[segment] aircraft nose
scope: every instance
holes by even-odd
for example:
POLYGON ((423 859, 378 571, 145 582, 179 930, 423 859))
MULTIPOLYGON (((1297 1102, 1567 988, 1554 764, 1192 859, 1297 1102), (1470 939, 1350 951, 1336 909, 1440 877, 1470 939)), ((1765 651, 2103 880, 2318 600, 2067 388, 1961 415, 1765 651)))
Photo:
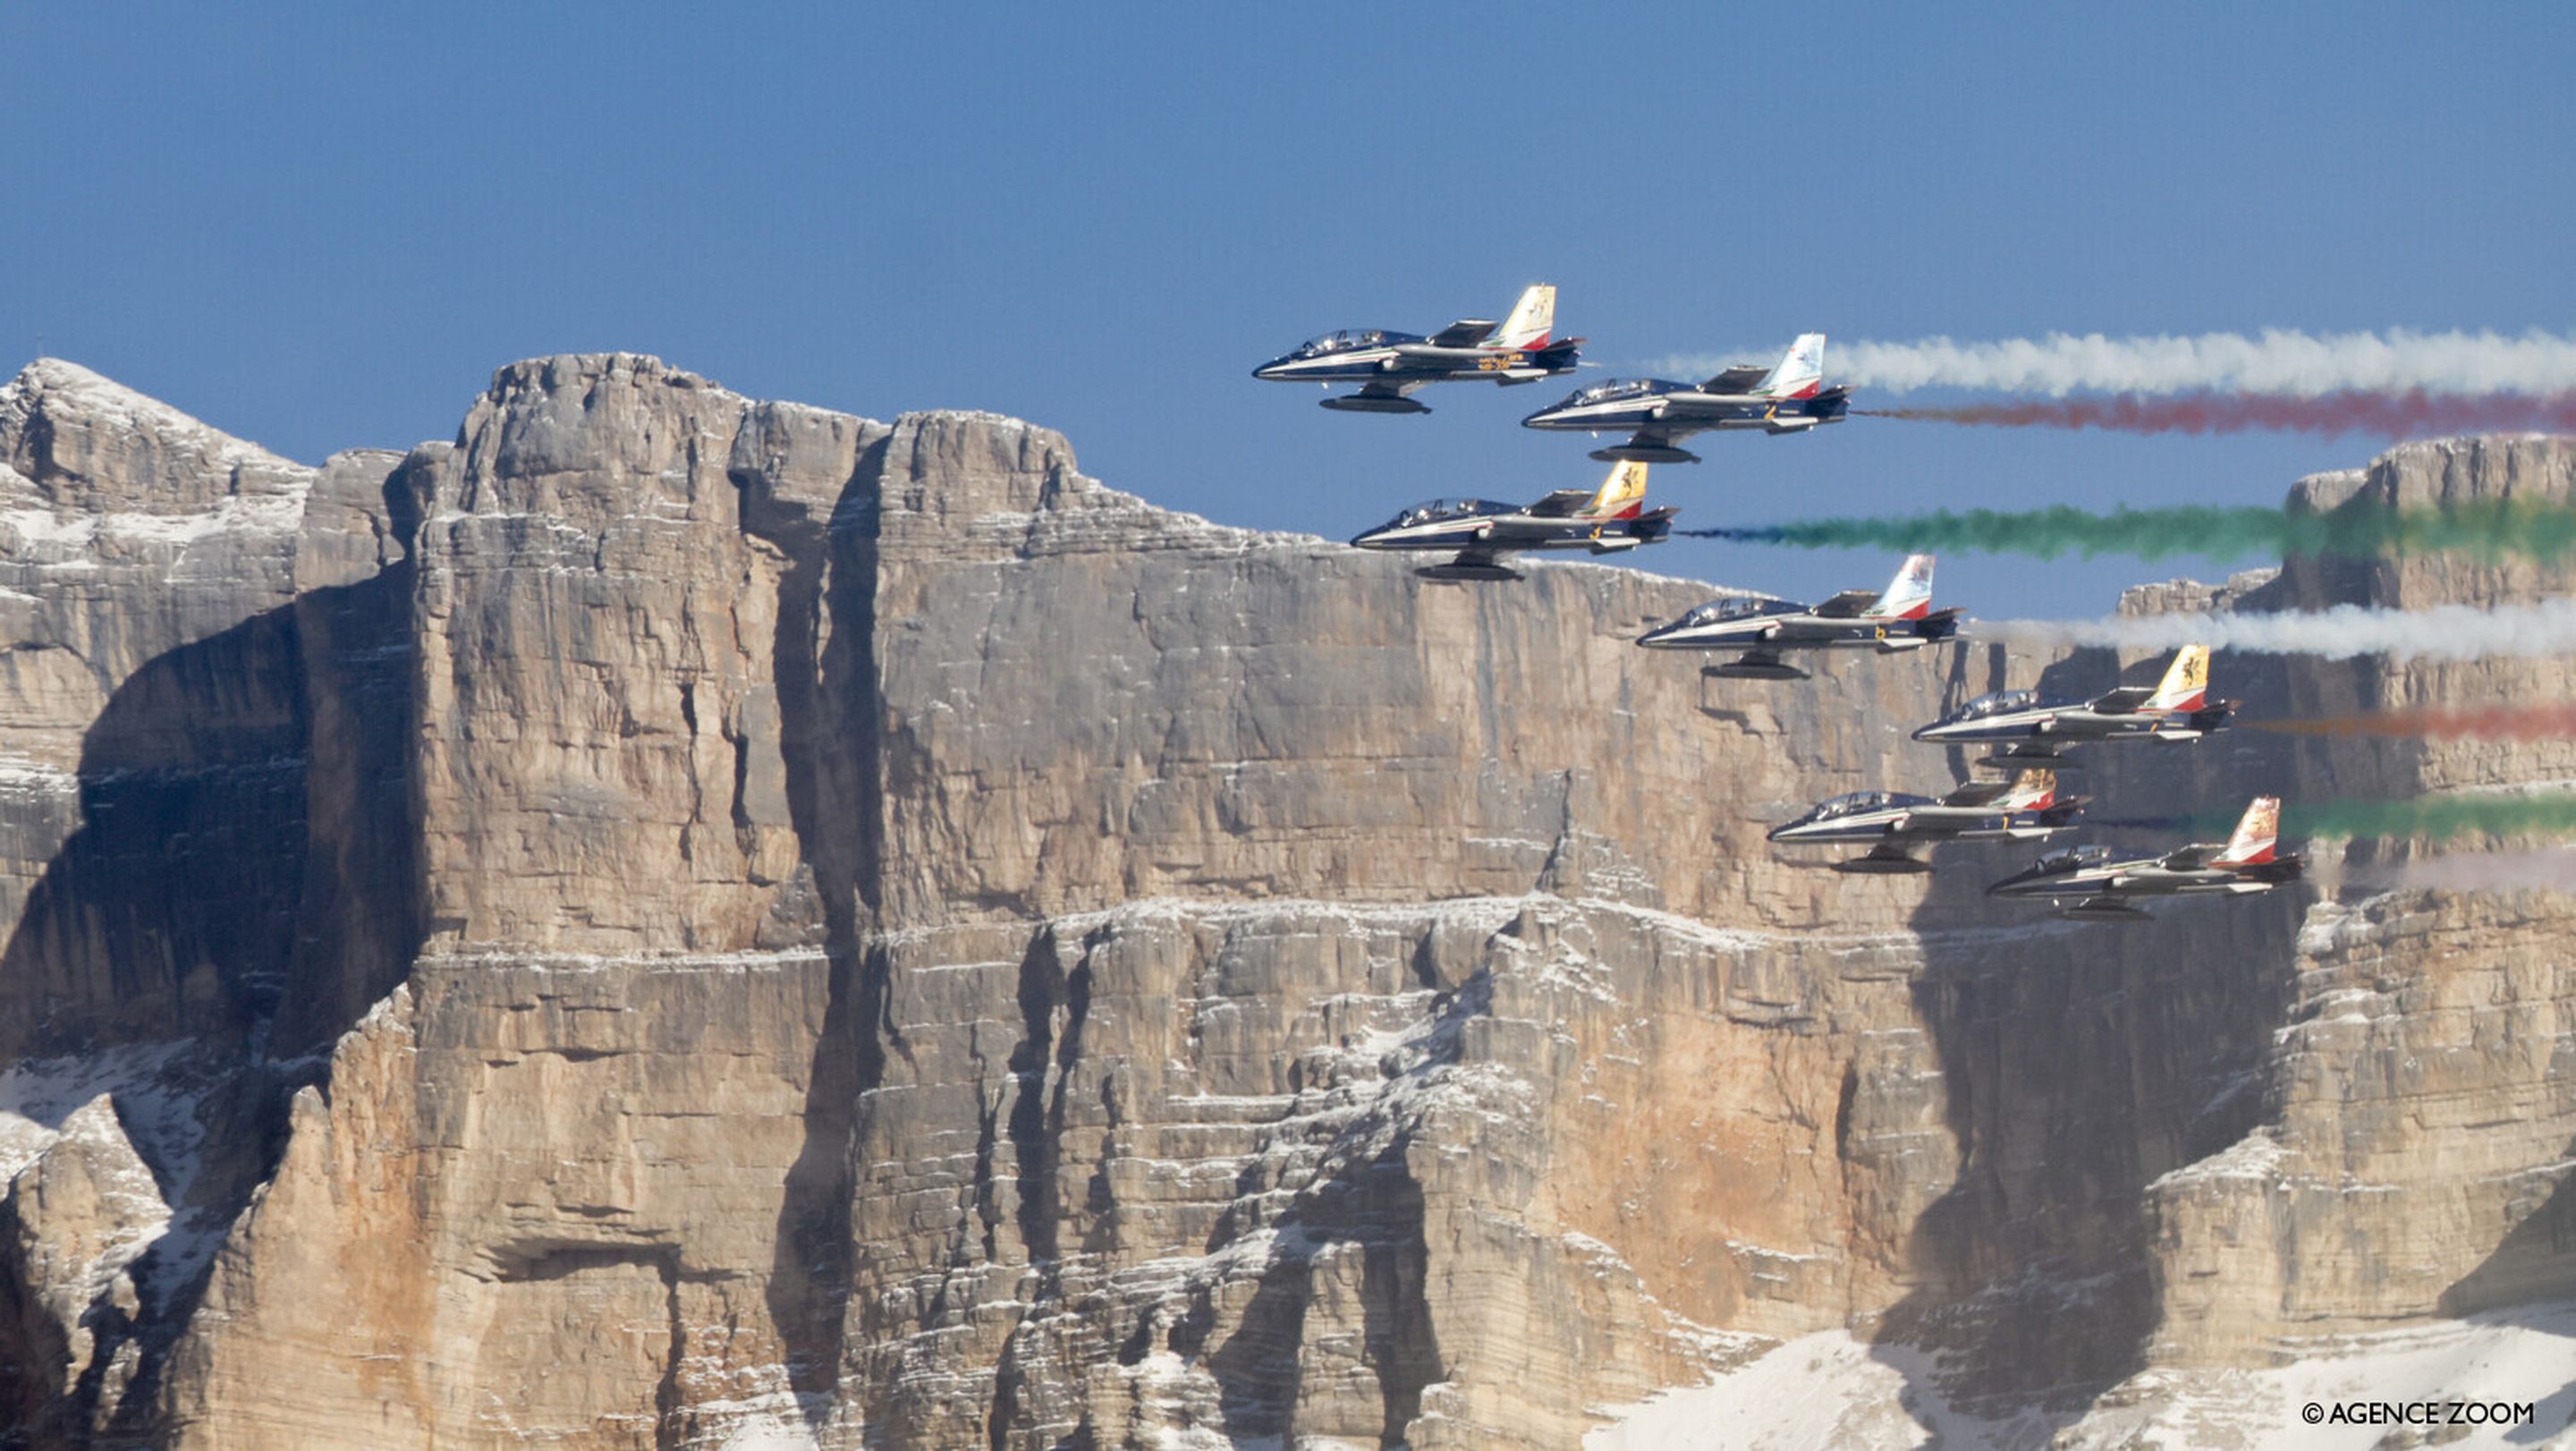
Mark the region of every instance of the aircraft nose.
POLYGON ((1275 358, 1255 368, 1252 373, 1253 378, 1265 380, 1278 380, 1283 376, 1282 369, 1287 360, 1283 358, 1275 358))

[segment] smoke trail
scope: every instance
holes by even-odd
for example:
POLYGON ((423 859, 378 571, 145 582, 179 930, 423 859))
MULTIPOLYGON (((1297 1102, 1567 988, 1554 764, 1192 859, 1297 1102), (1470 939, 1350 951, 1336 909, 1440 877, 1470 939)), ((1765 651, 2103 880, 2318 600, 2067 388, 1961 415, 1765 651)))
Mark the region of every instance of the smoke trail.
POLYGON ((2063 505, 2033 511, 1945 510, 1910 515, 1812 520, 1772 526, 1673 530, 1676 535, 1812 548, 1847 547, 2023 554, 2043 558, 2119 553, 2150 560, 2176 553, 2225 557, 2304 554, 2365 558, 2381 555, 2449 552, 2555 560, 2576 554, 2576 506, 2517 500, 2478 500, 2442 508, 2395 509, 2355 503, 2322 514, 2265 507, 2188 506, 2096 512, 2063 505))
POLYGON ((2469 835, 2511 836, 2520 835, 2576 836, 2576 793, 2554 792, 2543 794, 2468 793, 2422 797, 2404 801, 2329 800, 2297 808, 2296 820, 2303 835, 2347 837, 2406 836, 2445 839, 2469 835))
POLYGON ((2469 708, 2430 707, 2367 712, 2324 718, 2243 722, 2253 728, 2282 733, 2316 736, 2373 736, 2532 740, 2576 738, 2576 701, 2526 705, 2498 704, 2469 708))
MULTIPOLYGON (((1827 357, 1832 378, 1840 382, 1900 392, 1934 385, 2061 396, 2073 390, 2152 394, 2223 391, 2310 397, 2345 391, 2396 395, 2414 390, 2451 394, 2546 393, 2576 390, 2576 340, 2533 331, 2514 338, 2489 331, 2424 333, 2401 330, 2316 335, 2278 328, 2259 333, 2111 338, 2098 333, 1963 343, 1941 336, 1908 343, 1865 341, 1834 343, 1827 357)), ((1707 376, 1730 362, 1777 356, 1776 345, 1733 356, 1665 358, 1657 370, 1679 376, 1707 376)))
MULTIPOLYGON (((2291 798, 2283 807, 2281 828, 2284 838, 2418 837, 2437 841, 2476 835, 2501 837, 2519 835, 2576 837, 2576 792, 2555 791, 2538 793, 2466 792, 2392 801, 2348 799, 2305 802, 2291 798)), ((2194 841, 2222 840, 2236 823, 2241 806, 2224 812, 2126 817, 2086 817, 2086 825, 2106 829, 2152 830, 2185 833, 2194 841)))
POLYGON ((2492 656, 2531 656, 2576 652, 2576 599, 2552 599, 2536 605, 2487 608, 2453 604, 2415 610, 2391 610, 2341 604, 2318 612, 2252 613, 2213 612, 2107 617, 2086 621, 2007 620, 1970 622, 1969 630, 1983 637, 2038 648, 2092 647, 2167 649, 2194 642, 2255 653, 2316 655, 2335 659, 2379 653, 2399 658, 2477 659, 2492 656))
POLYGON ((2396 393, 2344 391, 2312 396, 2274 396, 2256 393, 2197 393, 2176 397, 2144 397, 2134 394, 2102 399, 2067 399, 1939 408, 1852 411, 1856 415, 1992 427, 2088 429, 2137 434, 2232 434, 2253 431, 2310 433, 2330 437, 2356 433, 2393 439, 2433 434, 2576 429, 2576 391, 2468 395, 2415 390, 2396 393))
POLYGON ((2347 883, 2377 889, 2424 888, 2460 892, 2534 889, 2576 893, 2576 849, 2561 848, 2527 852, 2455 853, 2418 858, 2400 863, 2347 866, 2343 878, 2347 883))

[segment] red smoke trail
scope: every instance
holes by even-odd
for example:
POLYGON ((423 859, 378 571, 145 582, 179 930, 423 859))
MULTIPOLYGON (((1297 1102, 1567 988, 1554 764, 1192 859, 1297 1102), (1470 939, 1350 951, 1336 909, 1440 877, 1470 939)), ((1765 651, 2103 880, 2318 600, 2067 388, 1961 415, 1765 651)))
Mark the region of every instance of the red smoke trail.
POLYGON ((2303 720, 2242 722, 2263 730, 2314 736, 2386 736, 2528 740, 2576 738, 2576 701, 2530 705, 2499 704, 2472 708, 2414 708, 2303 720))
POLYGON ((2402 393, 2349 391, 2306 397, 2254 394, 2127 395, 1919 409, 1853 410, 1854 414, 1983 426, 2085 428, 2140 434, 2226 434, 2253 431, 2304 432, 2330 436, 2359 433, 2394 439, 2432 434, 2501 431, 2576 431, 2576 391, 2541 395, 2429 393, 2420 389, 2402 393))

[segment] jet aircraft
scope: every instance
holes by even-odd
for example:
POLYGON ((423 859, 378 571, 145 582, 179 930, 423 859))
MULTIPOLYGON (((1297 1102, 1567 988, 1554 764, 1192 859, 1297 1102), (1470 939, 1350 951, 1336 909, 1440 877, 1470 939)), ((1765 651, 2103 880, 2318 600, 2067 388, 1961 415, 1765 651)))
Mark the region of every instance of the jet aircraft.
POLYGON ((2129 899, 2190 894, 2256 894, 2302 877, 2305 860, 2300 855, 2275 853, 2281 800, 2267 796, 2254 798, 2226 844, 2192 844, 2166 854, 2115 858, 2107 846, 2087 845, 2050 853, 2026 870, 1988 887, 1989 896, 2076 901, 2059 912, 2067 917, 2135 920, 2148 916, 2129 899))
POLYGON ((2208 699, 2209 647, 2194 644, 2181 647, 2156 688, 2121 687, 2086 701, 2041 697, 2033 690, 1995 692, 1978 697, 1938 721, 1912 732, 1914 740, 1938 743, 2011 743, 2008 749, 1983 757, 1984 763, 2009 769, 2023 764, 2074 765, 2057 749, 2060 745, 2129 740, 2191 741, 2225 727, 2238 702, 2208 699))
POLYGON ((1803 816, 1768 832, 1771 841, 1789 843, 1869 844, 1868 854, 1832 863, 1837 871, 1861 873, 1914 873, 1932 870, 1930 863, 1909 853, 1914 845, 1953 840, 2042 839, 2071 827, 2083 808, 2084 797, 2058 798, 2054 772, 2031 768, 2009 781, 1973 782, 1939 798, 1884 791, 1854 792, 1820 803, 1803 816))
POLYGON ((1575 370, 1581 338, 1551 341, 1556 287, 1540 283, 1527 288, 1500 329, 1491 320, 1462 319, 1427 337, 1379 329, 1346 329, 1318 337, 1254 370, 1254 378, 1276 381, 1361 384, 1358 393, 1322 399, 1321 406, 1338 410, 1389 413, 1426 413, 1429 407, 1408 396, 1427 383, 1458 380, 1521 384, 1575 370))
POLYGON ((1759 364, 1731 367, 1705 382, 1694 384, 1661 379, 1614 380, 1583 389, 1523 419, 1524 426, 1544 430, 1631 432, 1626 443, 1592 452, 1595 459, 1683 463, 1699 461, 1697 456, 1676 446, 1675 440, 1706 430, 1760 430, 1773 435, 1806 431, 1844 419, 1848 410, 1849 387, 1824 388, 1822 362, 1825 334, 1801 334, 1778 364, 1766 371, 1759 364))
POLYGON ((1705 667, 1703 674, 1724 678, 1803 679, 1808 673, 1781 661, 1783 650, 1868 648, 1883 654, 1916 649, 1956 636, 1958 609, 1931 610, 1932 554, 1910 555, 1885 591, 1850 590, 1813 607, 1764 596, 1739 596, 1712 601, 1642 635, 1637 643, 1652 649, 1743 649, 1736 661, 1705 667))
POLYGON ((1620 462, 1597 490, 1564 489, 1525 507, 1475 499, 1437 500, 1411 506, 1384 524, 1350 541, 1361 549, 1458 551, 1452 562, 1420 568, 1416 573, 1437 580, 1515 580, 1523 577, 1503 562, 1508 555, 1522 551, 1583 550, 1598 556, 1661 541, 1668 535, 1676 508, 1644 509, 1648 465, 1620 462))

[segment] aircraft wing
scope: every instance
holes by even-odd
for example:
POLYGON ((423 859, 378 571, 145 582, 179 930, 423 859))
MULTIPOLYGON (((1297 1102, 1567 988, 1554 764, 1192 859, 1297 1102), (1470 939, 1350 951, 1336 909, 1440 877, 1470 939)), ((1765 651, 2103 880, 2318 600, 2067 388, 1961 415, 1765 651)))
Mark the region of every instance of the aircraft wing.
POLYGON ((1499 324, 1492 320, 1465 319, 1451 323, 1426 340, 1432 346, 1447 348, 1464 348, 1479 344, 1492 334, 1499 324))
POLYGON ((1979 807, 1989 805, 2010 792, 2015 784, 2010 779, 2001 781, 1971 782, 1941 798, 1939 805, 1947 807, 1979 807))
POLYGON ((2105 693, 2089 702, 2088 708, 2098 713, 2109 714, 2126 714, 2135 712, 2156 693, 2153 687, 2121 687, 2105 693))
POLYGON ((1596 496, 1597 490, 1579 488, 1557 490, 1526 509, 1528 516, 1544 518, 1561 518, 1571 516, 1596 496))
POLYGON ((1873 589, 1842 591, 1828 600, 1813 607, 1808 613, 1820 618, 1841 619, 1856 618, 1880 598, 1882 591, 1873 589))
POLYGON ((2150 914, 2108 895, 2093 895, 2061 910, 2062 915, 2079 919, 2090 918, 2125 920, 2146 920, 2150 914))
POLYGON ((1406 397, 1423 386, 1429 380, 1419 379, 1396 381, 1380 379, 1371 381, 1364 385, 1357 396, 1375 399, 1390 399, 1406 397))
POLYGON ((1712 394, 1735 395, 1747 394, 1767 376, 1770 370, 1766 365, 1732 365, 1700 385, 1700 391, 1712 394))

